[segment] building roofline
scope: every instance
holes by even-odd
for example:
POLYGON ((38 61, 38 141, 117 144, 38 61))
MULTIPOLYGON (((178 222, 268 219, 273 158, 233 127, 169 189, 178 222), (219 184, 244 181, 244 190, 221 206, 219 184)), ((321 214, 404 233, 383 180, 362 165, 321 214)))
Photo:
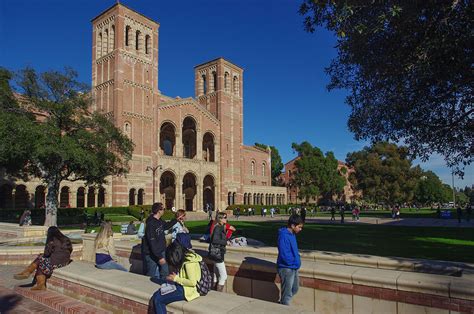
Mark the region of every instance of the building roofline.
POLYGON ((145 15, 133 9, 128 6, 121 3, 116 3, 114 4, 102 12, 91 20, 92 23, 94 21, 103 15, 117 6, 122 6, 135 13, 158 25, 160 25, 159 23, 145 15))
POLYGON ((209 63, 217 61, 221 59, 226 62, 242 70, 242 71, 245 69, 237 65, 229 60, 228 60, 223 57, 219 57, 214 59, 213 59, 199 64, 195 66, 194 65, 194 70, 195 69, 209 63))

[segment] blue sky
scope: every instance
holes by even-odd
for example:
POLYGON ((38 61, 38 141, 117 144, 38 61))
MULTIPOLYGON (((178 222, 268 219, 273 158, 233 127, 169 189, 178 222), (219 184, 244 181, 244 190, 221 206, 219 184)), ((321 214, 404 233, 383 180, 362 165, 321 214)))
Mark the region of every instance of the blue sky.
MULTIPOLYGON (((345 91, 327 92, 326 87, 329 79, 323 71, 336 54, 335 39, 331 33, 321 29, 314 34, 305 33, 302 26, 302 17, 297 13, 300 1, 288 0, 259 1, 255 0, 195 0, 173 1, 143 0, 122 0, 121 2, 160 23, 159 88, 166 95, 183 97, 194 96, 194 66, 218 57, 223 57, 244 68, 244 142, 249 145, 258 142, 276 146, 285 162, 295 157, 291 147, 292 142, 308 141, 325 151, 333 151, 338 159, 344 160, 347 153, 361 149, 366 143, 356 142, 347 127, 347 119, 351 109, 344 103, 345 91)), ((40 71, 71 66, 79 72, 80 80, 91 84, 91 19, 116 2, 112 0, 81 0, 75 1, 53 0, 0 0, 0 65, 14 71, 29 65, 40 71)), ((440 156, 435 156, 421 167, 432 170, 446 183, 451 183, 451 173, 440 156)), ((455 179, 455 185, 463 187, 474 183, 474 167, 470 165, 463 180, 455 179)))

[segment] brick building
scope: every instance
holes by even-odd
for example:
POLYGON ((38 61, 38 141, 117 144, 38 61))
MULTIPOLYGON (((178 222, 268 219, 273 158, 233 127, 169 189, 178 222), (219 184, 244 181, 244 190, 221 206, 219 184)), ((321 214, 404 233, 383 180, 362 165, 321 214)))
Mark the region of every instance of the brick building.
MULTIPOLYGON (((285 186, 287 190, 287 203, 296 204, 300 204, 306 201, 305 200, 297 197, 298 193, 298 188, 292 184, 292 180, 293 174, 296 170, 296 166, 295 162, 301 157, 295 157, 295 158, 286 163, 284 167, 284 172, 280 175, 280 180, 285 186)), ((332 197, 334 201, 339 201, 351 203, 361 194, 354 191, 352 186, 348 179, 350 174, 354 172, 354 169, 349 167, 343 161, 338 161, 338 169, 341 174, 343 174, 346 180, 346 183, 344 187, 344 191, 340 198, 336 196, 332 197), (342 170, 343 167, 347 170, 342 170)), ((318 202, 322 197, 316 199, 312 197, 309 202, 313 204, 318 202)))
MULTIPOLYGON (((270 151, 243 144, 243 69, 223 57, 195 66, 195 98, 172 97, 162 94, 159 88, 159 24, 143 15, 117 2, 92 20, 92 92, 94 100, 93 109, 105 114, 134 141, 135 147, 129 173, 123 177, 110 177, 107 184, 99 188, 89 187, 80 182, 62 182, 59 201, 61 207, 106 206, 116 206, 152 203, 153 199, 165 203, 167 208, 176 207, 192 211, 201 210, 208 204, 215 208, 224 208, 230 204, 269 204, 286 203, 286 188, 271 186, 271 168, 270 151)), ((3 180, 0 185, 0 208, 21 207, 42 207, 46 188, 37 179, 26 183, 3 180)))

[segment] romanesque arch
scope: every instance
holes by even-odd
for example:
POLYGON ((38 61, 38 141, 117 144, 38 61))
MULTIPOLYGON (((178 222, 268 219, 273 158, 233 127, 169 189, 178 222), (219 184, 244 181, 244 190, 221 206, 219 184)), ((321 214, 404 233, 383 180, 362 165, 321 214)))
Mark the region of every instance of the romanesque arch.
POLYGON ((166 122, 161 125, 160 132, 160 148, 163 154, 169 156, 173 156, 174 154, 176 143, 176 133, 175 128, 173 124, 169 122, 166 122))
POLYGON ((209 208, 209 207, 213 209, 215 208, 215 182, 214 178, 210 175, 206 175, 204 178, 203 183, 203 202, 204 208, 209 208))
POLYGON ((97 206, 100 207, 104 207, 105 205, 105 197, 106 191, 104 187, 100 187, 98 191, 98 202, 97 206))
POLYGON ((160 193, 164 198, 165 202, 165 208, 170 209, 175 205, 176 190, 175 175, 170 171, 166 171, 164 172, 163 172, 160 178, 160 193))
POLYGON ((185 210, 188 211, 193 211, 194 207, 194 200, 196 193, 197 189, 196 182, 196 176, 192 173, 187 172, 183 178, 183 184, 182 188, 184 199, 185 197, 185 210))
POLYGON ((61 188, 59 198, 59 207, 61 208, 65 208, 70 207, 69 197, 70 191, 69 187, 65 186, 61 188))
POLYGON ((13 188, 9 184, 5 184, 0 187, 0 208, 5 208, 3 209, 9 208, 13 208, 13 193, 12 195, 13 188))
POLYGON ((136 190, 137 189, 133 188, 129 190, 129 204, 130 206, 135 205, 136 205, 135 200, 136 190))
POLYGON ((79 189, 78 187, 76 199, 77 205, 78 208, 82 208, 85 207, 85 189, 84 187, 80 187, 79 189))
POLYGON ((144 189, 139 189, 138 192, 137 201, 137 205, 143 205, 144 203, 144 189))
POLYGON ((203 159, 203 160, 211 162, 215 162, 215 146, 214 137, 212 133, 208 132, 206 132, 203 137, 202 145, 203 159))
POLYGON ((91 187, 88 188, 87 201, 87 207, 94 207, 96 206, 95 201, 95 194, 96 196, 95 188, 91 186, 91 187))
POLYGON ((34 207, 37 208, 43 208, 45 207, 46 191, 46 187, 41 185, 40 185, 35 188, 35 202, 34 207))
POLYGON ((18 185, 15 190, 15 208, 20 209, 24 209, 28 208, 28 204, 29 198, 28 192, 25 185, 18 185))
POLYGON ((197 140, 197 128, 196 121, 191 117, 189 116, 184 119, 182 129, 183 156, 184 158, 188 158, 192 159, 196 156, 197 140))

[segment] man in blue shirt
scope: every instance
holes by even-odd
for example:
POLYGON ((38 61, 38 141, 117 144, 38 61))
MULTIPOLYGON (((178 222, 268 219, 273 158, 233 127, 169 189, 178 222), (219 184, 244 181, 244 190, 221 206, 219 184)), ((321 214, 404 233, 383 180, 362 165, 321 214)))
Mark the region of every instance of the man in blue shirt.
POLYGON ((286 227, 280 228, 278 234, 278 248, 277 269, 281 282, 281 295, 280 304, 289 305, 292 297, 297 293, 299 285, 299 275, 298 271, 301 265, 300 255, 299 255, 296 238, 296 234, 302 230, 303 226, 303 221, 300 215, 294 214, 290 216, 286 227))

